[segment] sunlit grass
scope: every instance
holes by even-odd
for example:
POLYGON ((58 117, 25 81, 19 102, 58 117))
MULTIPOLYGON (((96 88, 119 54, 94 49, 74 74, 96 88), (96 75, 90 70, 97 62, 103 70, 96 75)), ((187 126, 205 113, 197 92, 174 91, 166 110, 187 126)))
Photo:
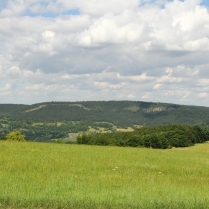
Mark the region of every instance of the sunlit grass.
POLYGON ((151 208, 208 208, 209 202, 209 143, 194 146, 189 148, 183 148, 167 150, 158 150, 139 148, 102 147, 92 146, 53 144, 0 142, 0 208, 151 208))
POLYGON ((131 127, 126 127, 128 128, 116 128, 117 131, 122 132, 133 132, 135 130, 131 127))

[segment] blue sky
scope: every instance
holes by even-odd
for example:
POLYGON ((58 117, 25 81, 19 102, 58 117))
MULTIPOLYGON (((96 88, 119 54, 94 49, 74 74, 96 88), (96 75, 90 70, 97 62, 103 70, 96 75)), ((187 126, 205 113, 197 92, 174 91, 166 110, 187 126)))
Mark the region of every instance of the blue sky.
POLYGON ((203 0, 201 4, 201 5, 205 5, 205 6, 209 7, 209 0, 203 0))
MULTIPOLYGON (((51 17, 53 18, 58 16, 61 15, 79 15, 80 13, 78 9, 74 8, 67 10, 66 10, 59 12, 44 11, 36 12, 31 11, 31 8, 29 8, 21 15, 26 16, 30 16, 32 17, 41 16, 50 18, 51 17)), ((4 2, 0 2, 0 10, 6 9, 8 6, 8 1, 2 1, 4 2)), ((43 8, 48 6, 50 2, 51 1, 46 2, 42 2, 41 0, 40 4, 43 8)), ((34 5, 36 4, 32 4, 32 6, 34 5)), ((39 2, 38 0, 37 2, 39 2)))
POLYGON ((7 2, 6 1, 2 1, 1 3, 0 1, 0 9, 2 9, 6 8, 7 2))
POLYGON ((48 12, 38 13, 34 13, 29 10, 24 12, 22 15, 24 16, 28 16, 32 17, 41 16, 49 18, 54 18, 59 16, 68 15, 79 15, 80 13, 78 9, 71 9, 73 10, 68 10, 63 12, 57 13, 48 12))
MULTIPOLYGON (((50 18, 51 17, 53 18, 58 16, 61 15, 79 15, 80 13, 79 9, 75 8, 61 12, 49 12, 51 11, 45 12, 32 12, 29 7, 29 9, 24 12, 23 15, 34 17, 37 16, 41 16, 50 18)), ((1 2, 0 3, 0 10, 5 9, 7 7, 8 3, 8 1, 3 1, 1 2)), ((152 0, 148 1, 144 1, 146 2, 144 4, 142 1, 141 6, 154 3, 154 4, 157 3, 158 5, 158 1, 152 0)), ((202 0, 200 4, 201 5, 208 7, 209 7, 209 0, 202 0)), ((46 1, 40 1, 40 5, 44 6, 42 7, 46 7, 48 6, 50 1, 44 2, 46 1)), ((173 2, 173 0, 168 0, 169 2, 173 2)), ((183 0, 179 0, 182 1, 183 3, 183 0)), ((161 4, 163 5, 162 1, 161 4)), ((38 0, 37 2, 39 2, 38 0)), ((163 6, 162 8, 164 8, 163 6)))

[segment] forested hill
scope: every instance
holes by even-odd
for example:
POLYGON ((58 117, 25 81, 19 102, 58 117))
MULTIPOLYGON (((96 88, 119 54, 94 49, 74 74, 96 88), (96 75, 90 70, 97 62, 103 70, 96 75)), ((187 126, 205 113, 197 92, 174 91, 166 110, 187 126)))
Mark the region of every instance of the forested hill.
POLYGON ((50 102, 31 105, 5 104, 0 104, 0 118, 7 118, 14 121, 46 122, 71 121, 82 121, 105 122, 110 122, 117 126, 150 125, 159 125, 179 123, 192 125, 197 124, 209 124, 209 107, 191 106, 161 103, 156 103, 136 101, 86 101, 84 102, 50 102))

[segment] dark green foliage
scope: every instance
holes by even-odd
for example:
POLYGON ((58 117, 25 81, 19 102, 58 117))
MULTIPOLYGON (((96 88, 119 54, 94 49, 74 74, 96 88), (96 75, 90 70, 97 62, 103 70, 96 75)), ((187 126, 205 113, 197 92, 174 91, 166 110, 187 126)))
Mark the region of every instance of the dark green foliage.
POLYGON ((16 130, 21 130, 21 131, 25 136, 27 140, 34 141, 42 142, 43 141, 50 141, 53 139, 67 138, 69 133, 75 133, 87 131, 90 124, 94 123, 82 121, 78 122, 64 122, 60 124, 62 125, 58 125, 58 123, 34 123, 26 121, 13 121, 5 120, 6 119, 2 120, 2 127, 0 127, 0 138, 4 139, 6 135, 10 132, 16 130))
POLYGON ((209 107, 188 106, 171 104, 134 101, 87 101, 85 102, 50 102, 31 105, 0 104, 0 119, 5 117, 11 121, 18 121, 41 122, 48 123, 60 121, 64 121, 68 122, 73 121, 87 121, 102 122, 97 127, 111 127, 110 123, 119 126, 124 127, 136 125, 158 125, 173 124, 178 123, 191 125, 202 124, 207 124, 209 121, 209 107))
POLYGON ((160 138, 155 134, 151 134, 150 137, 150 146, 153 148, 162 148, 162 143, 160 138))
POLYGON ((165 149, 173 147, 186 147, 194 145, 196 143, 202 143, 209 140, 209 131, 205 128, 199 126, 177 125, 166 125, 168 126, 146 127, 138 129, 133 132, 128 132, 124 133, 120 132, 112 133, 104 133, 100 134, 100 133, 88 135, 85 133, 78 136, 77 141, 79 144, 106 145, 126 146, 137 147, 143 147, 154 148, 165 149))
MULTIPOLYGON (((89 126, 96 129, 102 127, 114 132, 114 126, 123 127, 134 127, 134 125, 151 126, 155 126, 173 124, 183 124, 192 125, 209 124, 209 107, 186 106, 171 104, 134 101, 87 101, 85 102, 49 102, 30 105, 6 104, 0 104, 0 138, 4 138, 10 132, 16 130, 20 130, 28 140, 35 141, 51 141, 52 139, 67 138, 69 133, 73 133, 84 132, 88 130, 89 126), (63 122, 61 126, 57 125, 58 122, 63 122), (40 125, 34 125, 34 123, 40 123, 40 125)), ((172 146, 188 146, 197 142, 205 141, 205 130, 200 130, 196 127, 195 131, 196 135, 188 129, 186 134, 190 135, 190 140, 185 140, 188 138, 179 133, 174 133, 169 129, 168 138, 165 138, 165 133, 161 134, 161 142, 165 147, 167 143, 164 138, 168 139, 170 137, 170 141, 174 141, 172 146), (184 143, 174 140, 179 134, 183 139, 184 143), (201 132, 203 132, 201 137, 201 132)), ((138 139, 131 139, 128 143, 132 146, 157 146, 154 138, 150 139, 146 138, 142 138, 138 139)), ((116 144, 119 146, 126 146, 125 139, 119 142, 115 137, 110 136, 110 143, 116 144)), ((101 140, 101 144, 107 144, 101 140)), ((157 135, 158 139, 160 137, 158 133, 157 135)))
POLYGON ((132 135, 134 136, 130 136, 130 137, 127 141, 126 145, 132 147, 144 146, 144 139, 138 135, 132 135))
POLYGON ((87 133, 82 133, 84 134, 79 134, 77 137, 77 143, 80 144, 91 144, 91 136, 86 134, 87 133))

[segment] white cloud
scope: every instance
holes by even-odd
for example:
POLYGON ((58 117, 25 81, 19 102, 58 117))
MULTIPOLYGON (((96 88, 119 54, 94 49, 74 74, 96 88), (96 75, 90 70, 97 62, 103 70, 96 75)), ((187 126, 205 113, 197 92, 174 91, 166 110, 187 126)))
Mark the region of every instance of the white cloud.
POLYGON ((13 66, 6 71, 6 76, 10 79, 14 79, 18 78, 21 74, 21 71, 18 66, 13 66))
POLYGON ((4 17, 17 16, 21 14, 25 11, 26 7, 27 6, 23 3, 24 2, 20 0, 12 1, 10 0, 9 2, 8 0, 7 7, 0 11, 0 17, 4 17))
POLYGON ((6 84, 2 89, 2 91, 9 91, 11 88, 11 84, 6 84))
POLYGON ((203 78, 202 78, 198 80, 197 85, 202 86, 209 86, 209 79, 203 78))
POLYGON ((200 93, 197 95, 201 98, 207 98, 209 94, 204 92, 200 93))
POLYGON ((174 1, 158 0, 153 1, 139 0, 114 0, 109 2, 102 0, 79 0, 75 1, 63 0, 48 1, 44 0, 9 0, 4 8, 0 8, 0 77, 2 81, 0 85, 2 101, 8 102, 29 103, 54 100, 94 100, 127 99, 155 101, 189 104, 208 105, 209 100, 206 96, 209 92, 208 82, 209 52, 209 16, 208 9, 197 0, 174 1), (76 10, 78 14, 73 16, 70 10, 76 10))
POLYGON ((163 84, 158 84, 158 83, 154 85, 153 89, 159 89, 162 85, 163 84))

